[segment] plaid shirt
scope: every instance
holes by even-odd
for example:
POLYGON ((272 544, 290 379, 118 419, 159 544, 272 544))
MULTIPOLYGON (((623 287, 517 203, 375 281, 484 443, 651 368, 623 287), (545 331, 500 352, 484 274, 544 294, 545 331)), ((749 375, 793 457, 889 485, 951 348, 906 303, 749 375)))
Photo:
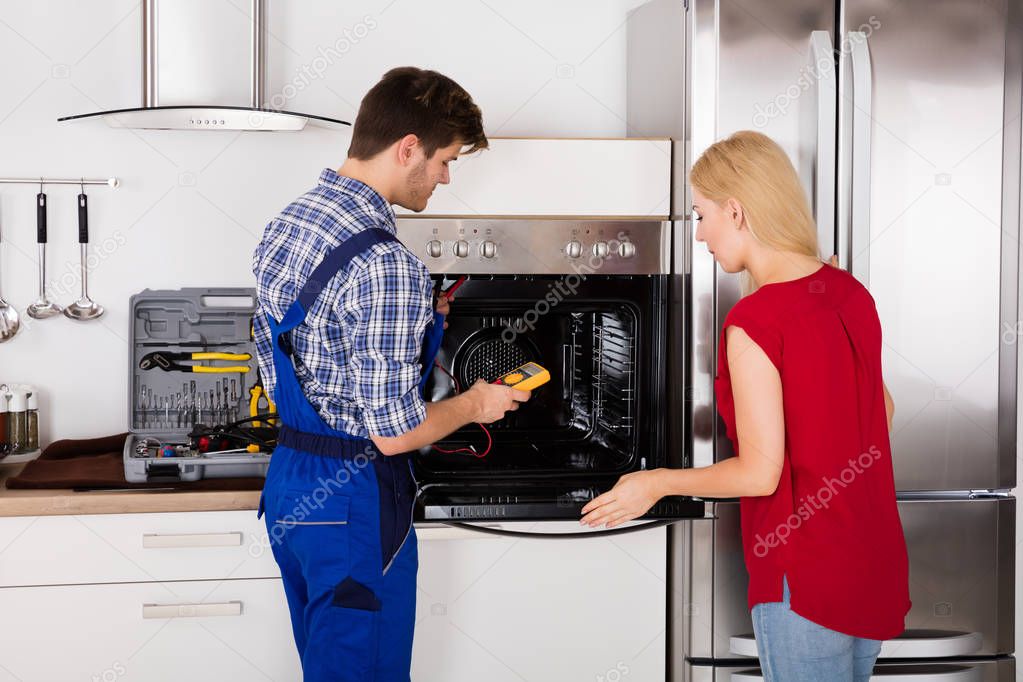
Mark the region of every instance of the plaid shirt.
MULTIPOLYGON (((295 370, 305 394, 325 422, 333 428, 358 437, 373 435, 392 437, 409 431, 425 420, 426 408, 417 388, 421 373, 421 350, 426 327, 433 318, 431 278, 424 264, 401 243, 377 244, 331 279, 309 311, 304 322, 291 332, 295 370)), ((280 320, 317 264, 338 244, 363 229, 378 227, 395 234, 395 215, 386 200, 366 184, 325 169, 320 176, 318 186, 297 199, 268 224, 252 258, 257 284, 258 312, 255 318, 256 349, 265 387, 272 397, 275 386, 270 334, 264 315, 280 320)))

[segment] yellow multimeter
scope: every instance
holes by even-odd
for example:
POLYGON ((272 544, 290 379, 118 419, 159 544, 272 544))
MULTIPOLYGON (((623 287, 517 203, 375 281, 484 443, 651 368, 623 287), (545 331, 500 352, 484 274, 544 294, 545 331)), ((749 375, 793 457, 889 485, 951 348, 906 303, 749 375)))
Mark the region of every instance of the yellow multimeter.
POLYGON ((529 362, 496 379, 493 383, 504 385, 523 391, 530 391, 546 383, 550 380, 550 375, 548 371, 537 363, 529 362))

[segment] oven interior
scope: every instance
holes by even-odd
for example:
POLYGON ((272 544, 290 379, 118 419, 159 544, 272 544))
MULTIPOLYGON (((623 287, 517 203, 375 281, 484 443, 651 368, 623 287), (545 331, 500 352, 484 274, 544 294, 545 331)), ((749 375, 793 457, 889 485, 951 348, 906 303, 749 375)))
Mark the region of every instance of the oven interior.
MULTIPOLYGON (((649 366, 644 327, 647 301, 608 297, 616 287, 606 281, 598 298, 581 291, 561 299, 536 295, 553 289, 535 282, 469 280, 456 295, 435 366, 426 386, 426 399, 436 402, 466 390, 477 378, 489 382, 527 362, 537 362, 550 372, 550 382, 534 390, 530 400, 487 428, 493 443, 483 458, 464 451, 472 447, 481 455, 489 441, 481 426, 472 423, 431 447, 422 449, 416 459, 417 475, 446 480, 501 475, 519 477, 612 474, 635 469, 642 444, 649 439, 650 429, 643 429, 646 407, 640 397, 651 391, 642 368, 649 366)), ((628 285, 616 293, 628 293, 628 285)))

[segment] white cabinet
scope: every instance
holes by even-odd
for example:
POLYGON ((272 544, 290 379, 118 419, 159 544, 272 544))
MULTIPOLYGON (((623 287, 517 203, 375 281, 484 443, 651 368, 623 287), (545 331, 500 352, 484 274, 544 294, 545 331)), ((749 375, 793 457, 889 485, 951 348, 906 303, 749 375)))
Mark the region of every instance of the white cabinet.
POLYGON ((284 593, 279 579, 234 580, 3 588, 0 596, 0 682, 62 682, 74 680, 92 680, 126 682, 221 682, 225 680, 251 680, 300 681, 300 664, 294 648, 284 593), (168 606, 177 606, 172 615, 168 606))
MULTIPOLYGON (((630 534, 579 540, 498 538, 465 532, 438 531, 420 530, 420 564, 413 677, 418 682, 509 682, 563 680, 615 681, 620 680, 665 680, 667 572, 666 529, 658 528, 630 534)), ((582 530, 577 523, 518 524, 499 524, 504 528, 523 531, 566 532, 582 530)))
MULTIPOLYGON (((485 214, 507 216, 593 215, 598 216, 663 216, 669 213, 671 166, 671 141, 667 139, 560 139, 492 138, 487 152, 464 158, 452 166, 453 185, 438 185, 423 215, 475 215, 478 207, 486 207, 485 214)), ((399 216, 408 215, 410 210, 397 208, 399 216)))
POLYGON ((280 573, 270 551, 265 527, 254 511, 229 511, 225 512, 197 512, 75 515, 0 518, 0 586, 16 586, 210 579, 279 577, 280 573))
POLYGON ((266 529, 254 511, 111 514, 0 518, 0 681, 133 680, 301 680, 300 665, 293 643, 287 606, 277 567, 266 541, 266 529))
MULTIPOLYGON (((214 680, 299 681, 302 676, 279 572, 266 543, 266 530, 251 511, 0 518, 0 682, 214 680)), ((545 540, 495 537, 447 527, 419 528, 420 559, 413 678, 417 682, 592 680, 664 680, 667 579, 666 533, 663 528, 605 538, 545 540)), ((580 531, 578 523, 505 524, 501 528, 537 532, 580 531)))

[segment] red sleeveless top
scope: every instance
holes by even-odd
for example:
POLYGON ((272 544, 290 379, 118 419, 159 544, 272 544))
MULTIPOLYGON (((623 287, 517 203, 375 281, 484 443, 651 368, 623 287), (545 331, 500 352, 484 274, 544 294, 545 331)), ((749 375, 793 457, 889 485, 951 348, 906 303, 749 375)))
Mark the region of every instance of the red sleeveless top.
POLYGON ((897 507, 881 373, 881 328, 872 296, 847 272, 825 264, 818 272, 799 279, 765 285, 739 301, 727 315, 721 334, 715 389, 718 407, 736 452, 740 454, 735 429, 735 413, 727 360, 725 331, 731 324, 742 328, 773 362, 782 377, 786 454, 777 490, 770 496, 741 498, 741 524, 745 560, 749 575, 748 606, 783 600, 782 575, 788 576, 791 610, 820 625, 851 636, 885 640, 901 634, 909 607, 907 550, 897 507))

